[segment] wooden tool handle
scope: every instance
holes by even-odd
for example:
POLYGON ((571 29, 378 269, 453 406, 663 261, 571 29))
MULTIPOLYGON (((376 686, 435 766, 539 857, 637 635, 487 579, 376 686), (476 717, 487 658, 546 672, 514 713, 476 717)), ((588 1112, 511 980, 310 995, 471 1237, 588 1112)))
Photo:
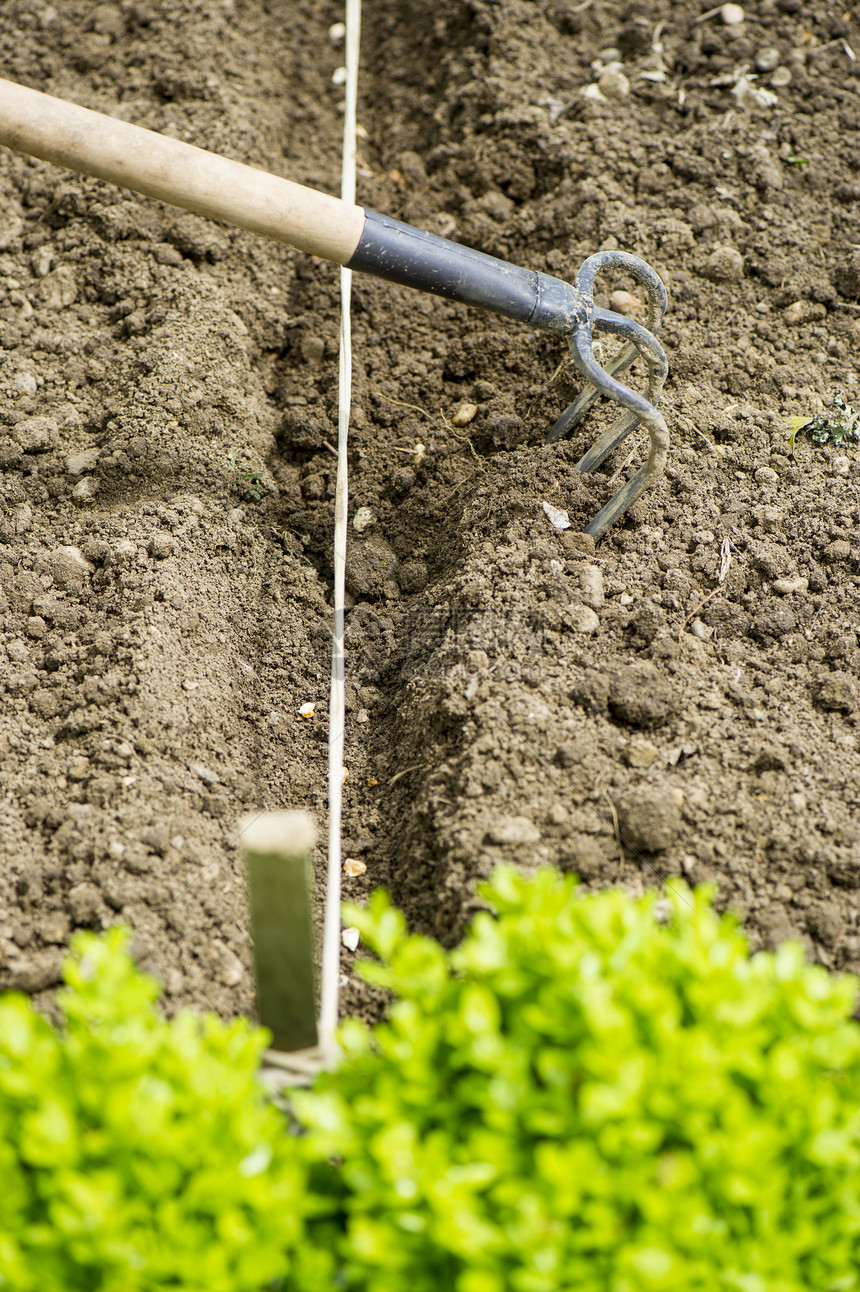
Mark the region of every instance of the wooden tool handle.
POLYGON ((343 265, 350 260, 359 244, 365 222, 364 209, 249 166, 5 80, 0 80, 0 143, 14 149, 245 229, 343 265))

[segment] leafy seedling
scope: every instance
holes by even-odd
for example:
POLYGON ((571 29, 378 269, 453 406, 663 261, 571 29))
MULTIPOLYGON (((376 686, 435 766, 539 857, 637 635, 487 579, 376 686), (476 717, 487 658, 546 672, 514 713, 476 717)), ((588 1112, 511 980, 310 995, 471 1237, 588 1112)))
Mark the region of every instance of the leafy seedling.
POLYGON ((245 472, 241 477, 240 495, 243 500, 259 502, 262 497, 260 482, 263 472, 245 472))

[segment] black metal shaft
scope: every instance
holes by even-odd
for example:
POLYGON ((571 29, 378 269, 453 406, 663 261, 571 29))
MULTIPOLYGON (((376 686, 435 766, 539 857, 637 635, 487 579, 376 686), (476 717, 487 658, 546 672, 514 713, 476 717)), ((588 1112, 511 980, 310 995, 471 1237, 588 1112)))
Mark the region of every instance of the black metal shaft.
POLYGON ((587 308, 575 287, 555 277, 519 267, 378 213, 368 209, 365 227, 357 248, 347 267, 453 300, 484 308, 534 327, 568 335, 585 315, 587 308))

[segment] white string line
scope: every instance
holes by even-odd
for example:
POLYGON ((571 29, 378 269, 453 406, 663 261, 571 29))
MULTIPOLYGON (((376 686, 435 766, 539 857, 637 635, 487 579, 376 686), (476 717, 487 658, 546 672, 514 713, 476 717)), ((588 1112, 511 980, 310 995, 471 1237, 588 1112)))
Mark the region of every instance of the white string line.
MULTIPOLYGON (((337 460, 334 538, 334 621, 329 719, 329 756, 328 760, 329 804, 328 855, 320 998, 319 1041, 327 1062, 335 1060, 337 1051, 335 1036, 338 1019, 341 931, 341 845, 345 703, 344 698, 344 617, 348 498, 347 448, 351 401, 352 365, 350 314, 352 272, 342 267, 340 273, 341 300, 337 460)), ((360 0, 346 0, 346 95, 343 146, 341 200, 351 205, 355 205, 357 99, 361 6, 360 0)))

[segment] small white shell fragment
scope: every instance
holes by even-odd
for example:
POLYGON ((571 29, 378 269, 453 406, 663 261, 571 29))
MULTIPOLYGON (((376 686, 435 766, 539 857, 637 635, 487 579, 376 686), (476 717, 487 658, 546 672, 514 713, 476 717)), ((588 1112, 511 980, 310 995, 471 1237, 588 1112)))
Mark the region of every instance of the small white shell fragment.
POLYGON ((614 290, 610 296, 610 305, 613 311, 626 315, 641 312, 644 307, 642 300, 634 294, 625 290, 614 290))
POLYGON ((347 72, 346 67, 342 66, 335 69, 332 75, 332 84, 339 86, 345 84, 347 77, 347 72))
POLYGON ((731 91, 741 109, 745 111, 765 110, 776 106, 779 102, 778 96, 765 88, 757 87, 747 76, 742 74, 731 91))
POLYGON ((341 939, 343 946, 348 950, 352 952, 356 951, 358 947, 360 939, 360 933, 358 928, 351 926, 342 930, 341 939))
POLYGON ((304 702, 299 709, 299 715, 304 718, 309 718, 313 716, 316 707, 315 702, 304 702))
POLYGON ((346 858, 344 862, 344 873, 349 877, 356 877, 366 873, 367 867, 365 862, 356 858, 346 858))
POLYGON ((560 509, 547 502, 543 502, 542 505, 544 512, 552 525, 557 529, 563 530, 571 528, 571 522, 568 514, 566 510, 560 509))
POLYGON ((720 10, 720 18, 723 24, 727 26, 737 26, 744 22, 745 18, 745 14, 744 10, 739 4, 727 3, 722 6, 720 10))
POLYGON ((847 456, 839 456, 834 458, 831 464, 834 474, 841 476, 845 476, 849 474, 850 470, 850 462, 847 456))
POLYGON ((418 440, 413 451, 416 461, 416 465, 420 464, 426 453, 426 446, 418 440))
POLYGON ((371 509, 366 506, 362 506, 357 511, 353 519, 353 528, 360 533, 375 523, 376 519, 371 509))
POLYGON ((478 411, 478 407, 474 403, 462 402, 458 407, 453 414, 451 419, 454 426, 459 428, 468 425, 474 418, 478 411))
POLYGON ((335 22, 329 27, 328 32, 329 39, 334 43, 339 43, 344 40, 346 33, 346 25, 342 22, 335 22))

